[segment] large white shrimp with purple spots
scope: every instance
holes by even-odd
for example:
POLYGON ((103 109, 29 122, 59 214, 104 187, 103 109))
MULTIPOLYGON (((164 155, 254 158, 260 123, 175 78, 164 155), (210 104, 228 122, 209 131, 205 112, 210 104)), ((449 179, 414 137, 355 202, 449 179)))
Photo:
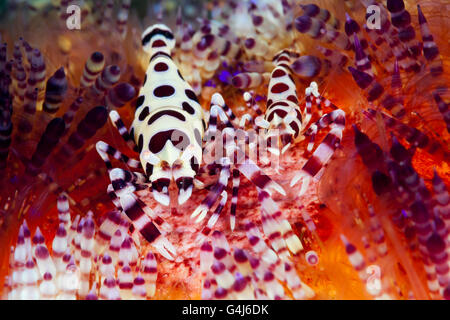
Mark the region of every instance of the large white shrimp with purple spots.
MULTIPOLYGON (((150 61, 137 102, 134 120, 129 133, 117 111, 110 111, 110 119, 130 148, 139 153, 139 161, 128 157, 103 141, 99 141, 96 146, 98 152, 107 166, 111 182, 108 188, 108 193, 118 209, 123 211, 130 219, 135 227, 146 240, 156 247, 159 252, 168 259, 173 259, 175 249, 165 236, 171 230, 171 226, 151 210, 135 193, 146 193, 150 189, 156 201, 166 206, 170 205, 169 186, 173 179, 179 188, 178 201, 180 205, 190 198, 194 186, 203 185, 196 177, 202 163, 203 143, 206 127, 203 110, 190 84, 184 80, 171 56, 171 52, 175 44, 174 36, 169 28, 162 24, 156 24, 145 30, 142 36, 143 49, 150 54, 150 61), (132 171, 112 167, 110 157, 114 158, 139 171, 132 171)), ((227 198, 225 189, 233 171, 233 193, 231 211, 231 224, 233 229, 239 181, 239 173, 243 174, 259 188, 270 195, 270 188, 284 194, 284 190, 266 175, 232 142, 225 147, 239 152, 241 162, 234 164, 228 155, 218 159, 215 165, 220 172, 220 177, 200 206, 192 215, 200 222, 222 195, 220 203, 210 220, 207 229, 213 226, 227 198)), ((219 119, 221 125, 228 128, 219 134, 234 134, 235 127, 231 120, 236 118, 219 93, 212 95, 208 132, 217 132, 219 119)))
MULTIPOLYGON (((302 112, 297 94, 296 85, 292 75, 299 73, 303 70, 312 67, 308 62, 308 56, 301 57, 296 53, 286 50, 282 50, 273 58, 274 68, 270 76, 268 87, 268 96, 265 114, 258 116, 255 120, 255 124, 265 130, 266 139, 275 138, 278 144, 276 148, 267 148, 270 152, 278 154, 283 153, 293 144, 302 140, 308 138, 307 152, 311 152, 315 144, 315 138, 318 131, 329 127, 330 131, 301 169, 294 176, 291 182, 291 186, 295 185, 298 181, 302 182, 299 194, 304 194, 312 178, 317 178, 321 170, 329 161, 342 139, 342 133, 345 128, 345 112, 337 107, 319 94, 317 82, 313 82, 305 89, 305 102, 302 112), (333 108, 334 110, 324 115, 314 123, 310 123, 312 116, 312 107, 314 102, 319 107, 324 106, 333 108)), ((247 101, 251 98, 243 96, 247 101)))
POLYGON ((137 144, 141 163, 152 183, 153 193, 156 200, 165 205, 169 205, 170 200, 168 190, 169 185, 173 177, 179 189, 178 203, 183 204, 191 196, 194 179, 202 159, 202 139, 205 128, 203 118, 203 111, 191 86, 185 81, 170 55, 175 43, 172 33, 166 26, 158 24, 148 28, 144 33, 142 42, 144 50, 151 55, 143 86, 140 91, 134 120, 131 128, 131 132, 137 144))

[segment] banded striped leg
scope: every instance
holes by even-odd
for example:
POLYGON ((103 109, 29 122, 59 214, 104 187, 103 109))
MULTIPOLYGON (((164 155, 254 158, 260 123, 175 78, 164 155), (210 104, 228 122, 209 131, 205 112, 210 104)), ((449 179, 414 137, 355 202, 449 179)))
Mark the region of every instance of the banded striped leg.
POLYGON ((315 140, 315 137, 319 129, 320 130, 329 127, 333 128, 337 128, 343 131, 345 127, 345 112, 340 109, 336 109, 324 115, 315 123, 311 125, 305 133, 306 136, 309 136, 309 142, 307 148, 307 152, 311 152, 313 148, 315 140))
POLYGON ((239 133, 243 133, 244 135, 245 141, 245 145, 242 146, 245 151, 246 147, 247 146, 248 146, 249 152, 249 157, 254 160, 257 161, 258 153, 257 155, 258 149, 258 145, 257 140, 258 142, 257 126, 254 119, 248 114, 244 114, 241 118, 240 121, 240 125, 239 123, 240 130, 238 130, 239 133), (246 124, 247 122, 251 123, 253 127, 254 130, 249 132, 250 131, 245 130, 246 124))
POLYGON ((318 91, 318 87, 316 82, 311 82, 309 88, 308 86, 305 90, 305 107, 304 111, 305 119, 302 123, 303 128, 307 127, 312 117, 312 107, 313 97, 315 98, 316 102, 320 95, 318 91))
POLYGON ((155 247, 161 255, 170 260, 173 260, 176 253, 175 249, 171 242, 166 238, 164 229, 170 230, 170 226, 163 220, 159 216, 154 219, 148 214, 150 208, 132 194, 123 194, 119 199, 121 205, 124 211, 133 223, 135 227, 147 241, 155 247), (155 223, 159 225, 159 229, 155 224, 155 223), (163 233, 159 230, 163 230, 163 233))
MULTIPOLYGON (((221 169, 220 173, 219 180, 216 184, 215 183, 206 197, 203 201, 195 210, 190 217, 194 218, 198 216, 196 222, 201 222, 205 217, 208 211, 213 207, 220 195, 222 195, 222 199, 221 204, 224 199, 223 207, 226 204, 227 197, 224 193, 230 177, 231 168, 230 167, 230 159, 226 157, 222 157, 220 161, 221 165, 219 165, 221 169)), ((233 195, 230 214, 230 225, 233 231, 235 224, 236 209, 237 201, 237 197, 239 185, 239 169, 233 169, 233 195)), ((223 208, 222 207, 217 215, 215 212, 215 218, 211 217, 210 221, 208 222, 208 228, 211 229, 211 228, 217 220, 218 216, 223 208), (211 224, 210 222, 215 222, 211 224)), ((202 233, 209 233, 210 230, 206 230, 202 233)), ((218 209, 221 205, 219 203, 218 209)))
POLYGON ((306 191, 312 178, 316 177, 319 172, 328 162, 338 146, 342 138, 342 130, 338 128, 333 128, 327 135, 302 168, 302 169, 295 174, 290 184, 291 187, 301 180, 302 182, 300 190, 299 195, 303 195, 306 191))
POLYGON ((263 172, 256 163, 249 159, 247 155, 241 150, 236 146, 234 146, 235 150, 237 153, 236 159, 237 159, 235 166, 240 172, 258 188, 265 190, 270 196, 273 190, 283 195, 286 195, 284 189, 263 172))
MULTIPOLYGON (((232 202, 230 212, 230 225, 232 230, 234 230, 235 224, 235 218, 237 201, 237 197, 240 179, 239 176, 239 171, 233 168, 233 187, 232 202)), ((217 199, 217 197, 215 201, 214 199, 221 189, 223 183, 228 184, 229 174, 223 171, 224 168, 222 167, 221 173, 222 181, 220 177, 219 179, 218 186, 214 187, 210 192, 214 192, 214 197, 211 193, 211 200, 205 201, 205 205, 201 209, 197 208, 205 214, 203 210, 209 210, 217 199), (225 177, 226 173, 228 176, 225 183, 225 177)), ((209 234, 213 225, 214 225, 217 220, 221 210, 226 203, 227 195, 225 191, 222 191, 222 200, 217 208, 221 208, 220 209, 219 213, 215 213, 210 219, 208 223, 208 227, 204 230, 203 234, 209 234)), ((213 105, 214 109, 209 116, 213 117, 212 122, 214 126, 212 129, 215 135, 216 133, 217 115, 222 115, 220 118, 223 122, 223 118, 225 110, 221 110, 222 107, 216 104, 217 105, 213 105)), ((248 117, 245 116, 240 119, 240 127, 243 128, 248 117)), ((223 100, 220 96, 211 101, 219 102, 217 104, 224 104, 223 100)), ((229 110, 229 114, 233 114, 231 110, 229 110)), ((217 164, 213 164, 214 168, 218 165, 217 164)), ((211 125, 211 119, 210 122, 211 125)))
POLYGON ((232 189, 232 195, 230 211, 230 226, 232 231, 233 231, 235 227, 236 211, 238 198, 238 194, 240 183, 240 174, 239 170, 235 169, 233 169, 232 174, 233 172, 232 189))
POLYGON ((253 92, 249 92, 245 91, 243 95, 244 100, 246 103, 247 107, 252 109, 258 117, 259 116, 264 114, 256 102, 254 97, 253 92))
MULTIPOLYGON (((228 128, 234 130, 234 126, 230 119, 236 119, 236 117, 230 108, 226 106, 225 102, 223 98, 219 93, 215 93, 211 98, 211 105, 209 117, 208 128, 205 133, 206 143, 204 148, 205 150, 204 154, 212 154, 212 150, 218 141, 220 143, 222 139, 215 140, 217 136, 223 137, 223 135, 220 131, 219 136, 218 134, 217 125, 218 127, 218 119, 228 128)), ((216 175, 216 168, 223 169, 223 167, 219 164, 225 159, 221 158, 218 164, 214 159, 209 159, 214 161, 206 166, 208 170, 209 175, 216 175)), ((214 203, 211 203, 211 207, 212 207, 214 203)), ((220 194, 220 192, 216 195, 220 194)))
POLYGON ((262 116, 263 114, 257 103, 256 104, 253 94, 255 93, 251 92, 244 92, 243 97, 247 107, 249 109, 247 113, 242 116, 240 120, 239 127, 246 133, 245 128, 247 121, 256 131, 256 126, 254 117, 249 113, 250 109, 254 110, 253 111, 253 114, 256 114, 256 116, 262 116))
MULTIPOLYGON (((320 102, 320 96, 318 91, 318 87, 316 82, 311 82, 309 87, 305 88, 305 101, 306 99, 305 108, 305 121, 302 125, 302 130, 306 128, 310 121, 312 116, 312 94, 316 98, 315 101, 317 104, 319 99, 320 102)), ((308 135, 310 138, 310 142, 308 143, 307 150, 309 152, 311 151, 314 145, 314 141, 318 130, 317 124, 312 124, 309 128, 305 135, 308 135)))
POLYGON ((288 250, 294 254, 298 254, 303 248, 301 241, 293 231, 288 221, 283 217, 282 213, 277 205, 270 197, 266 191, 258 189, 258 198, 261 205, 262 224, 264 232, 270 240, 272 246, 281 259, 287 259, 290 255, 288 250))
POLYGON ((228 194, 226 190, 223 190, 221 194, 221 199, 214 212, 208 221, 207 226, 200 232, 205 235, 209 235, 213 228, 215 224, 218 220, 221 213, 226 204, 228 198, 228 194))
POLYGON ((120 116, 117 111, 113 110, 109 114, 111 121, 118 131, 119 133, 130 149, 136 151, 134 152, 138 152, 138 150, 137 146, 125 125, 120 117, 120 116))
POLYGON ((249 141, 249 135, 247 131, 245 130, 246 124, 247 122, 254 125, 254 121, 250 114, 244 114, 240 119, 239 126, 240 132, 244 133, 245 137, 245 143, 248 143, 249 141))
MULTIPOLYGON (((233 112, 225 102, 223 98, 220 94, 214 94, 212 97, 211 102, 217 105, 219 105, 228 117, 232 127, 236 118, 235 114, 233 112)), ((228 123, 225 123, 226 127, 231 126, 228 123)))
POLYGON ((252 107, 256 114, 256 116, 253 122, 255 128, 259 127, 263 129, 268 129, 270 124, 269 122, 264 119, 264 114, 257 104, 255 103, 253 98, 251 94, 248 92, 244 92, 244 99, 248 107, 252 107))
MULTIPOLYGON (((272 189, 285 196, 285 192, 282 187, 275 182, 261 170, 257 164, 251 160, 245 152, 238 146, 236 144, 232 138, 229 138, 225 141, 229 144, 225 146, 228 155, 233 155, 235 161, 234 166, 241 173, 257 187, 266 191, 270 194, 272 194, 272 189)), ((229 132, 233 130, 228 128, 224 130, 224 134, 228 134, 232 137, 237 131, 229 132)), ((246 135, 246 139, 249 139, 248 135, 246 135)))
MULTIPOLYGON (((135 228, 133 224, 128 222, 127 216, 125 212, 124 212, 120 202, 120 198, 115 194, 114 188, 112 184, 109 184, 107 188, 107 192, 109 197, 114 204, 118 211, 118 223, 116 219, 116 221, 118 225, 120 225, 120 221, 124 221, 128 223, 127 224, 125 224, 125 228, 124 233, 127 229, 131 234, 131 236, 134 241, 137 245, 140 245, 140 240, 138 235, 139 231, 135 228)), ((115 220, 113 219, 109 219, 113 221, 115 220)), ((107 239, 109 244, 109 239, 107 239)), ((113 234, 112 232, 111 235, 113 234)))
POLYGON ((112 185, 113 184, 109 184, 107 188, 107 193, 113 203, 120 212, 123 212, 123 209, 120 203, 119 197, 116 194, 112 185))
POLYGON ((227 127, 234 128, 232 121, 230 121, 231 118, 235 119, 236 118, 234 114, 230 108, 226 105, 224 100, 220 94, 214 93, 211 99, 211 104, 210 113, 207 132, 205 132, 205 137, 210 137, 214 140, 216 136, 217 132, 217 123, 219 118, 223 124, 227 127))
POLYGON ((309 136, 309 141, 307 147, 307 151, 310 152, 312 151, 315 141, 316 136, 318 131, 318 127, 316 123, 315 123, 310 126, 305 134, 305 135, 309 136))
MULTIPOLYGON (((266 130, 268 130, 270 126, 270 123, 266 120, 264 119, 264 115, 262 115, 255 118, 255 126, 260 128, 265 131, 266 130)), ((265 165, 270 163, 270 161, 266 153, 260 153, 259 156, 259 160, 265 165)), ((275 151, 274 148, 267 148, 270 149, 271 151, 275 151)), ((261 142, 259 138, 258 140, 260 142, 261 142)), ((268 140, 266 139, 265 139, 266 141, 268 140)), ((252 147, 252 145, 249 146, 252 147)))
POLYGON ((155 214, 147 205, 136 197, 132 192, 147 189, 146 178, 142 173, 128 171, 120 168, 115 168, 110 170, 110 175, 111 185, 108 186, 108 193, 111 198, 118 209, 124 212, 132 222, 133 225, 149 243, 153 244, 161 254, 169 260, 173 259, 172 255, 176 253, 172 244, 161 234, 160 229, 166 232, 170 232, 173 228, 159 216, 155 214))
MULTIPOLYGON (((108 170, 110 172, 113 168, 111 164, 109 156, 110 156, 124 163, 128 166, 132 168, 142 168, 140 162, 125 155, 113 147, 102 141, 98 141, 96 145, 96 149, 98 153, 102 159, 105 163, 108 170)), ((117 111, 111 111, 109 115, 111 121, 116 128, 123 139, 128 146, 132 150, 137 151, 137 147, 117 111)))
MULTIPOLYGON (((231 137, 225 140, 229 144, 225 146, 228 155, 232 155, 234 159, 233 182, 233 193, 235 193, 236 202, 237 204, 237 194, 239 186, 240 172, 258 188, 265 190, 267 193, 271 194, 273 189, 279 193, 285 195, 283 188, 276 183, 259 168, 256 163, 251 160, 248 156, 235 142, 231 137)), ((232 138, 237 131, 231 132, 231 130, 227 128, 224 131, 225 136, 229 131, 232 138)), ((231 220, 235 214, 235 206, 231 207, 231 220)), ((245 136, 246 140, 249 139, 248 135, 245 136)))
POLYGON ((237 146, 233 139, 225 139, 230 144, 226 146, 227 154, 233 155, 235 161, 234 166, 241 173, 249 180, 258 188, 265 190, 267 193, 272 194, 273 189, 274 190, 283 195, 285 195, 284 189, 263 172, 256 163, 251 160, 245 152, 243 152, 241 148, 237 146))
POLYGON ((110 176, 112 189, 107 190, 113 192, 116 199, 118 199, 120 205, 120 198, 128 194, 132 194, 143 210, 145 212, 160 226, 164 229, 169 232, 172 228, 159 216, 154 213, 144 202, 134 196, 134 191, 146 190, 148 187, 146 183, 146 177, 139 173, 127 171, 119 168, 115 168, 110 172, 110 176))
MULTIPOLYGON (((233 151, 228 153, 235 156, 236 163, 234 165, 235 167, 233 171, 233 197, 230 215, 230 224, 233 230, 234 229, 235 223, 235 213, 237 202, 237 198, 239 183, 239 173, 241 173, 254 184, 257 188, 265 190, 268 194, 272 194, 272 189, 283 195, 286 194, 282 187, 275 182, 260 169, 240 148, 238 148, 232 139, 227 139, 225 140, 231 144, 225 147, 229 151, 233 151)), ((199 207, 194 212, 192 216, 193 217, 199 216, 196 222, 200 222, 218 199, 220 193, 222 193, 228 183, 228 180, 230 176, 230 159, 226 157, 221 159, 222 164, 220 177, 218 182, 213 187, 208 195, 199 207)))
POLYGON ((235 203, 232 207, 232 211, 230 219, 230 223, 233 229, 236 222, 234 218, 237 201, 237 192, 239 184, 239 172, 243 174, 259 188, 266 190, 269 194, 271 188, 284 195, 285 195, 284 189, 262 172, 262 171, 236 144, 234 140, 236 129, 228 119, 223 109, 224 101, 220 94, 215 94, 211 100, 210 127, 207 131, 217 134, 217 115, 226 127, 221 134, 222 138, 221 140, 225 142, 225 148, 227 156, 220 159, 221 166, 221 171, 219 181, 212 187, 210 192, 200 206, 198 206, 191 217, 198 217, 196 222, 201 222, 212 207, 226 187, 230 176, 230 162, 235 160, 234 166, 238 171, 233 171, 234 180, 233 185, 235 203))
POLYGON ((141 168, 140 162, 125 155, 113 147, 106 143, 102 141, 98 141, 96 144, 96 149, 98 153, 104 162, 108 170, 109 173, 113 168, 110 160, 110 156, 124 163, 129 167, 134 168, 141 168))
POLYGON ((325 107, 327 108, 331 108, 335 110, 339 109, 336 105, 331 102, 331 101, 319 94, 318 94, 316 98, 316 104, 321 108, 325 107))
MULTIPOLYGON (((281 290, 276 288, 276 282, 265 282, 265 271, 260 267, 266 268, 272 271, 274 276, 285 283, 292 293, 295 299, 312 299, 315 295, 314 291, 302 282, 291 263, 289 258, 289 254, 286 250, 286 244, 290 236, 284 236, 280 238, 279 234, 284 234, 283 228, 279 226, 280 232, 277 231, 276 225, 272 225, 269 229, 270 233, 264 231, 269 238, 272 234, 271 245, 277 253, 276 255, 266 244, 260 232, 253 222, 247 222, 245 225, 246 234, 253 250, 257 256, 251 263, 252 268, 255 275, 259 275, 254 279, 255 283, 260 282, 255 286, 266 289, 266 293, 274 297, 274 292, 278 291, 278 295, 281 297, 285 294, 281 290), (278 253, 286 252, 284 256, 278 253)), ((275 213, 271 218, 271 222, 281 220, 275 213)), ((263 222, 267 227, 268 221, 263 222)), ((300 240, 297 238, 300 245, 301 246, 300 240)), ((297 249, 301 250, 302 246, 297 249)), ((286 220, 285 224, 289 224, 286 220)))
POLYGON ((109 174, 111 183, 115 193, 119 197, 126 193, 131 193, 148 188, 147 183, 146 184, 147 179, 144 175, 138 172, 134 172, 126 170, 119 168, 113 168, 109 174))
POLYGON ((254 276, 252 280, 255 287, 262 290, 261 294, 267 299, 269 295, 274 299, 276 294, 281 299, 284 295, 284 291, 278 282, 279 281, 273 281, 275 277, 281 280, 284 276, 280 259, 276 256, 275 252, 268 247, 264 241, 263 237, 253 222, 246 221, 245 226, 246 234, 254 253, 256 253, 256 257, 250 257, 252 272, 254 276), (266 273, 270 270, 270 275, 274 277, 267 277, 268 282, 265 279, 266 273), (266 267, 269 270, 265 271, 266 267), (273 293, 277 292, 277 294, 273 293))
POLYGON ((220 195, 225 189, 228 183, 230 175, 230 160, 225 157, 220 159, 221 165, 221 169, 219 179, 217 183, 213 186, 206 197, 203 201, 194 211, 191 216, 191 218, 197 217, 196 222, 201 222, 205 217, 207 213, 213 206, 216 202, 220 195))

